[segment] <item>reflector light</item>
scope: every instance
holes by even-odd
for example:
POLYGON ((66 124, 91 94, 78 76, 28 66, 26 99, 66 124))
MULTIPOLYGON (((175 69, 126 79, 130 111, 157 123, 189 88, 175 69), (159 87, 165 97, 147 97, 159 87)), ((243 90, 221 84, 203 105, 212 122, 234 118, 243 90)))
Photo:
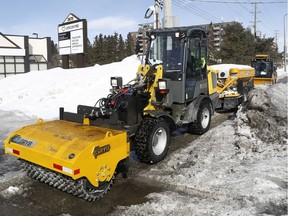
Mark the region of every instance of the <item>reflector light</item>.
POLYGON ((76 175, 80 173, 80 169, 78 169, 74 170, 74 173, 72 169, 66 167, 53 163, 53 168, 57 169, 63 172, 67 173, 71 175, 73 174, 76 175))
POLYGON ((11 148, 7 148, 9 147, 6 148, 7 152, 13 153, 13 149, 11 148))
POLYGON ((20 151, 13 149, 13 153, 17 155, 20 155, 20 151))
POLYGON ((67 173, 72 174, 72 169, 64 167, 62 167, 62 171, 67 173))
POLYGON ((62 171, 62 166, 57 164, 53 164, 53 168, 57 169, 61 171, 62 171))
POLYGON ((74 170, 74 175, 76 175, 80 173, 80 169, 76 169, 78 170, 74 170))
POLYGON ((17 150, 10 148, 8 148, 7 146, 6 151, 17 155, 20 155, 20 151, 18 150, 17 150))

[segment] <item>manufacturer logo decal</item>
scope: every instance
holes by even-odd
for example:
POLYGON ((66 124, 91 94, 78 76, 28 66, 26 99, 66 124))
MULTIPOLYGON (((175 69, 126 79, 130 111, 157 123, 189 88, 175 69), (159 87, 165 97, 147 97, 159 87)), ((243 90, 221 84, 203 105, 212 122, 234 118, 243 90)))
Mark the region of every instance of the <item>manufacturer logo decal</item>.
POLYGON ((33 147, 36 143, 37 142, 24 138, 23 139, 20 135, 17 135, 13 136, 10 140, 10 142, 13 142, 23 146, 29 147, 29 148, 33 147))
POLYGON ((111 147, 109 144, 104 146, 98 147, 100 146, 95 147, 93 151, 93 154, 95 158, 96 159, 99 155, 109 152, 111 148, 111 147))

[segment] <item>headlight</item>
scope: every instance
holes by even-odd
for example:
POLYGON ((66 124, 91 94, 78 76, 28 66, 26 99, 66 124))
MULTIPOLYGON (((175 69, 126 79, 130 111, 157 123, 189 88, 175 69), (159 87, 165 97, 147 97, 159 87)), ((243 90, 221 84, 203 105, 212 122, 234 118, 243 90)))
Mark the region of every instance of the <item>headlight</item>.
POLYGON ((159 90, 163 90, 167 89, 167 82, 164 80, 159 80, 158 84, 159 90))
POLYGON ((167 84, 167 80, 159 79, 158 81, 158 85, 159 93, 162 94, 168 94, 169 92, 168 86, 167 84))
POLYGON ((122 77, 111 77, 111 86, 114 88, 118 88, 122 86, 122 77))

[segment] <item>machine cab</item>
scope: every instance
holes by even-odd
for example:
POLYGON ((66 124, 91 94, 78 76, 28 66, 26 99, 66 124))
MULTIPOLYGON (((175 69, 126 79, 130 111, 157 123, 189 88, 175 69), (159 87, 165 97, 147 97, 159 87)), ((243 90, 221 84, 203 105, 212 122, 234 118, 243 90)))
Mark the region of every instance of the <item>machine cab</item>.
POLYGON ((178 103, 184 103, 192 100, 200 94, 208 95, 207 74, 207 35, 203 29, 194 27, 180 27, 182 28, 162 29, 154 30, 148 33, 150 41, 148 51, 146 58, 146 64, 152 66, 156 64, 161 64, 163 67, 163 79, 169 80, 170 88, 173 89, 173 102, 178 103))
POLYGON ((269 55, 256 55, 256 58, 252 60, 251 65, 255 70, 255 77, 264 78, 272 78, 273 73, 277 73, 275 72, 276 70, 274 66, 273 67, 273 62, 269 57, 269 55))

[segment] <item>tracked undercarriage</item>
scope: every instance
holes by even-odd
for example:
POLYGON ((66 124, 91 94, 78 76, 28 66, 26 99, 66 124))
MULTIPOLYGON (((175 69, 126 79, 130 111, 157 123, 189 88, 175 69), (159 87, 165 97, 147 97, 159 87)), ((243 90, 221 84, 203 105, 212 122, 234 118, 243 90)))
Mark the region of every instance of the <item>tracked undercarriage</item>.
POLYGON ((21 160, 21 165, 23 169, 27 172, 27 175, 37 180, 45 183, 58 189, 88 201, 94 201, 100 198, 109 191, 112 185, 116 175, 113 175, 112 179, 108 182, 100 182, 98 187, 96 188, 91 185, 87 179, 83 178, 75 181, 71 178, 66 176, 59 173, 54 172, 42 167, 40 167, 32 163, 25 161, 21 160))

